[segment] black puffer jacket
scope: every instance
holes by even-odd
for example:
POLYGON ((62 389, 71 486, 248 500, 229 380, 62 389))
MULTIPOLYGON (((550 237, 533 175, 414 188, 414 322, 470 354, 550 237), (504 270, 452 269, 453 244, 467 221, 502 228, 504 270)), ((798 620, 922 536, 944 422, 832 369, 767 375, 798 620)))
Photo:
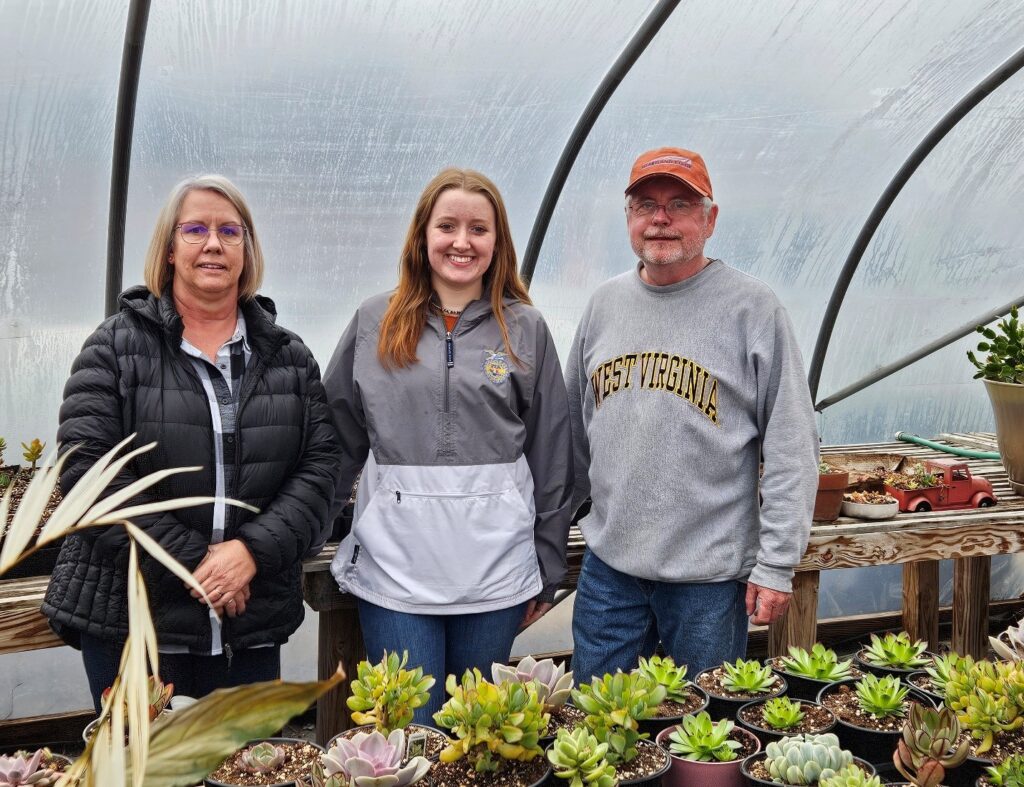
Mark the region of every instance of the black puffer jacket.
MULTIPOLYGON (((242 307, 252 354, 241 388, 234 441, 225 440, 225 450, 236 450, 236 486, 226 494, 260 508, 260 514, 229 506, 225 537, 243 540, 258 564, 245 614, 224 620, 223 640, 235 650, 259 644, 284 642, 303 620, 300 584, 301 558, 324 541, 337 475, 339 447, 315 360, 299 337, 273 324, 276 312, 271 300, 259 296, 242 307)), ((213 430, 207 396, 190 359, 180 349, 183 326, 168 291, 160 300, 137 286, 120 295, 121 312, 105 321, 86 341, 65 387, 58 436, 62 450, 78 445, 61 472, 61 487, 66 494, 98 457, 134 431, 136 447, 155 441, 158 447, 134 459, 114 482, 115 489, 158 469, 202 465, 201 471, 174 475, 157 485, 146 500, 215 494, 213 430)), ((127 632, 128 541, 122 527, 113 526, 66 538, 41 609, 68 644, 78 645, 78 632, 123 641, 127 632)), ((160 644, 208 650, 212 638, 207 608, 191 598, 183 583, 140 549, 140 559, 160 644)), ((206 554, 212 531, 212 504, 136 519, 136 523, 191 571, 206 554)))

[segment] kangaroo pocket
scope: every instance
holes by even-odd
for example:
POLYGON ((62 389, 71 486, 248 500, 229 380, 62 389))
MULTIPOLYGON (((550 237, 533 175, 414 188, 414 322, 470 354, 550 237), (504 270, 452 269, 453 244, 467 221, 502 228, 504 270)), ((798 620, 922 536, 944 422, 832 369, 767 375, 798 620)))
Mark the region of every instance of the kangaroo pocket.
POLYGON ((516 488, 470 493, 430 493, 380 486, 352 531, 357 548, 345 573, 353 585, 405 605, 425 607, 495 601, 534 591, 540 580, 533 538, 533 518, 516 488))

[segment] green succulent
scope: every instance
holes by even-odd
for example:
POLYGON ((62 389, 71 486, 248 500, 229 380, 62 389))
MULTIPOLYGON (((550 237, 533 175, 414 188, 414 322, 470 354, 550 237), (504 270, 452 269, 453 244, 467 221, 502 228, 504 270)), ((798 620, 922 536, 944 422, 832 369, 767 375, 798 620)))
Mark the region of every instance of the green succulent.
POLYGON ((785 730, 794 727, 802 721, 805 715, 800 702, 784 696, 766 700, 762 707, 762 714, 764 722, 772 729, 785 730))
POLYGON ((508 682, 497 685, 485 681, 479 669, 465 671, 460 684, 452 674, 447 677, 446 690, 450 697, 433 718, 439 726, 452 732, 453 738, 439 756, 442 762, 454 762, 466 756, 477 772, 500 771, 505 760, 529 761, 543 753, 538 741, 546 734, 550 717, 544 710, 533 683, 508 682))
POLYGON ((1018 730, 1024 723, 1024 718, 1020 714, 1020 710, 1009 697, 990 693, 976 688, 974 694, 968 697, 964 708, 957 713, 957 718, 963 727, 969 730, 973 738, 982 742, 976 749, 976 754, 982 754, 990 749, 994 742, 994 735, 999 732, 1018 730))
POLYGON ((853 759, 851 752, 842 749, 837 736, 831 733, 823 734, 799 734, 768 743, 765 749, 766 753, 765 763, 772 780, 791 785, 810 785, 835 776, 837 771, 852 763, 853 759))
POLYGON ((800 647, 790 646, 788 650, 790 657, 781 657, 781 661, 786 671, 795 675, 829 682, 852 677, 852 660, 839 661, 835 652, 820 643, 815 643, 810 652, 800 647))
POLYGON ((656 685, 664 687, 666 691, 666 700, 682 703, 686 702, 691 695, 691 683, 686 679, 687 671, 687 665, 676 665, 673 659, 669 656, 652 655, 650 659, 640 657, 637 671, 656 685))
POLYGON ((594 678, 590 683, 582 685, 572 693, 574 704, 586 713, 585 724, 601 742, 610 745, 606 757, 612 765, 629 762, 637 756, 636 742, 648 738, 647 733, 640 733, 638 721, 652 716, 655 709, 666 699, 666 689, 637 672, 625 673, 618 671, 613 675, 607 674, 602 678, 594 678))
POLYGON ((863 649, 864 661, 873 665, 901 669, 914 669, 926 666, 931 660, 925 653, 928 644, 919 640, 911 642, 910 635, 904 632, 886 634, 882 639, 872 633, 870 644, 863 649))
POLYGON ((989 782, 997 787, 1024 787, 1024 755, 1014 754, 999 764, 986 768, 986 776, 989 782))
POLYGON ((852 763, 839 770, 833 775, 819 780, 819 787, 882 787, 882 783, 878 775, 870 775, 858 765, 852 763))
POLYGON ((21 445, 24 450, 23 455, 24 459, 30 463, 32 473, 36 470, 38 461, 42 458, 44 448, 46 444, 35 437, 29 444, 22 442, 21 445))
POLYGON ((572 731, 559 729, 554 743, 547 753, 547 759, 551 763, 555 777, 570 780, 569 787, 613 787, 617 782, 616 770, 606 759, 608 744, 599 742, 595 736, 585 727, 578 727, 572 731))
POLYGON ((284 762, 285 756, 284 749, 268 741, 264 741, 256 744, 243 751, 240 760, 240 766, 247 772, 255 774, 263 774, 273 772, 284 762))
POLYGON ((3 454, 7 447, 6 440, 2 437, 0 437, 0 465, 4 464, 3 463, 3 454))
POLYGON ((669 735, 669 748, 672 753, 689 760, 708 762, 713 761, 724 762, 736 760, 738 751, 743 745, 730 737, 735 726, 733 722, 725 719, 713 724, 709 714, 705 710, 697 714, 685 715, 669 735))
POLYGON ((969 753, 969 742, 965 740, 957 744, 961 729, 955 713, 946 707, 938 710, 916 703, 911 703, 910 711, 902 731, 902 736, 893 755, 893 761, 898 771, 917 787, 938 787, 944 778, 946 768, 958 767, 965 761, 969 753))
POLYGON ((876 718, 899 717, 904 715, 903 704, 909 692, 909 688, 903 685, 896 676, 888 675, 881 677, 869 674, 855 683, 855 692, 861 709, 866 713, 876 718))
POLYGON ((957 654, 953 653, 946 654, 934 657, 931 664, 925 666, 925 671, 930 677, 934 693, 944 696, 951 671, 963 662, 963 658, 957 654))
POLYGON ((396 729, 404 728, 412 721, 415 709, 424 706, 429 699, 429 690, 436 683, 432 676, 423 674, 422 666, 407 671, 408 651, 403 651, 400 659, 396 652, 384 652, 382 660, 374 665, 365 660, 357 664, 357 678, 351 682, 351 695, 347 700, 347 706, 352 711, 351 718, 357 725, 372 724, 380 732, 386 736, 396 729))
POLYGON ((721 681, 722 685, 728 690, 733 692, 754 694, 769 692, 776 682, 776 677, 769 666, 762 666, 760 662, 756 660, 737 659, 735 663, 724 662, 722 667, 725 674, 721 681))
POLYGON ((1019 662, 1004 662, 976 661, 965 657, 959 665, 951 669, 945 692, 945 705, 956 713, 958 721, 962 727, 970 731, 972 737, 981 742, 975 753, 982 754, 991 748, 996 732, 1018 730, 1024 723, 1024 675, 1019 662))
POLYGON ((973 378, 983 378, 1006 383, 1024 383, 1024 328, 1018 321, 1018 310, 1016 306, 1009 311, 1009 318, 1002 319, 996 325, 1000 332, 984 326, 978 326, 976 330, 983 338, 976 347, 979 352, 988 353, 984 363, 980 362, 973 351, 967 351, 968 360, 979 370, 973 378))

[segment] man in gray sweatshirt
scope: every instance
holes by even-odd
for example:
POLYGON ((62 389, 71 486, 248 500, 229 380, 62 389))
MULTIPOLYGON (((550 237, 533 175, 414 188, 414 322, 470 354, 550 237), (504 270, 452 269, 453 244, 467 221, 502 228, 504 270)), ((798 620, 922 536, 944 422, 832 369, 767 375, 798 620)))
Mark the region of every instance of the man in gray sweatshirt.
POLYGON ((651 655, 660 639, 666 652, 695 672, 745 655, 748 619, 761 625, 779 620, 789 604, 793 574, 808 541, 817 480, 817 439, 812 404, 791 322, 773 291, 762 282, 703 254, 718 215, 706 166, 698 153, 663 147, 643 154, 634 164, 626 192, 626 221, 638 266, 598 287, 584 311, 566 368, 575 450, 576 484, 574 508, 590 495, 594 505, 580 524, 587 546, 575 601, 573 669, 579 680, 636 667, 638 657, 651 655))

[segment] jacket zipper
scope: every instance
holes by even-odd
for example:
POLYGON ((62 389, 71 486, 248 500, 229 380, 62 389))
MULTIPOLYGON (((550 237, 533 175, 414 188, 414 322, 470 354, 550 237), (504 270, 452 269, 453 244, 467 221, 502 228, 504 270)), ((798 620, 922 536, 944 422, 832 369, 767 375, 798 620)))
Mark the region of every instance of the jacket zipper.
POLYGON ((450 382, 450 371, 454 365, 454 343, 451 331, 446 330, 445 339, 445 361, 444 394, 444 413, 450 412, 449 390, 450 382))
POLYGON ((456 499, 478 497, 482 497, 499 496, 508 490, 502 490, 471 493, 419 493, 397 490, 395 492, 397 504, 401 504, 403 497, 422 498, 433 498, 456 499))

